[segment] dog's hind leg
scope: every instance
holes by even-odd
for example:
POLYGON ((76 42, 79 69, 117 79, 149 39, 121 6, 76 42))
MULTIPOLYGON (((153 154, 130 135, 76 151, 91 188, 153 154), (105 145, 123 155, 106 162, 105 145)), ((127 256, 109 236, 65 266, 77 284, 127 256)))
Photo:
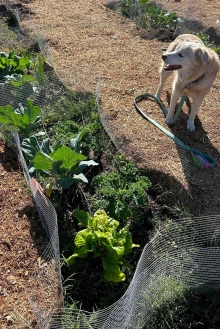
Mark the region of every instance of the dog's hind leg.
POLYGON ((173 72, 171 70, 171 72, 163 70, 163 65, 162 65, 159 72, 160 72, 160 83, 157 90, 156 95, 157 98, 160 98, 161 93, 163 89, 165 83, 169 77, 171 75, 172 75, 173 72))
POLYGON ((205 95, 204 96, 204 97, 194 97, 192 101, 192 106, 189 117, 187 123, 187 128, 189 131, 193 131, 195 130, 195 126, 194 123, 195 117, 198 111, 198 110, 202 103, 203 102, 205 95))

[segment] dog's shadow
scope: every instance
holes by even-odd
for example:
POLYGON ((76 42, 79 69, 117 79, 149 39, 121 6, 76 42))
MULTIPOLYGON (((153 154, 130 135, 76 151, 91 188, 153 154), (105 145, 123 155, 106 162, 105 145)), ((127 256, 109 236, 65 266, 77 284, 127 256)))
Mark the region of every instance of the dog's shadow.
MULTIPOLYGON (((186 145, 190 147, 206 154, 214 159, 216 163, 214 167, 206 168, 201 168, 197 166, 193 160, 192 152, 187 151, 182 147, 177 144, 177 149, 181 162, 185 178, 187 182, 189 195, 193 209, 193 213, 197 215, 216 215, 219 213, 220 205, 220 199, 219 195, 220 189, 220 167, 218 163, 220 158, 219 151, 212 144, 197 114, 195 121, 196 130, 193 132, 188 131, 186 127, 188 116, 183 110, 175 125, 169 126, 168 129, 179 139, 186 145)), ((186 106, 190 112, 191 105, 189 99, 186 99, 186 106)), ((167 92, 167 102, 169 105, 170 99, 170 94, 167 92)))

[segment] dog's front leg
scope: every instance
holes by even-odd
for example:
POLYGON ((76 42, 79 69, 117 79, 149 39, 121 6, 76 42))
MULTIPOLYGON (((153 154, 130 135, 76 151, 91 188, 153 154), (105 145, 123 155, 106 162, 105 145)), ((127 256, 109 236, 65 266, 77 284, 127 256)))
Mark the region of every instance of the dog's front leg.
POLYGON ((194 97, 192 104, 192 106, 189 117, 187 123, 187 129, 191 131, 194 131, 195 129, 194 120, 199 108, 201 105, 203 101, 204 97, 201 99, 198 98, 200 97, 194 97))
POLYGON ((165 121, 168 125, 170 125, 174 122, 173 121, 175 110, 176 105, 178 101, 182 94, 182 92, 181 88, 177 88, 176 85, 174 85, 170 102, 170 107, 169 107, 167 115, 165 121))
POLYGON ((164 85, 166 81, 173 72, 171 72, 165 71, 163 68, 164 64, 163 62, 162 66, 161 66, 159 71, 160 75, 160 83, 157 90, 156 95, 157 98, 160 98, 161 93, 163 89, 164 85))

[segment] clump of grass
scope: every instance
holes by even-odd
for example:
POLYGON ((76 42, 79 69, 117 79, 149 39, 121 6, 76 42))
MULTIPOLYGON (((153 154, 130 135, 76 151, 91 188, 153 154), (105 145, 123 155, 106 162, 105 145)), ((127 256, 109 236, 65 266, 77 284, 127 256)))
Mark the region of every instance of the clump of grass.
MULTIPOLYGON (((200 329, 204 328, 209 329, 220 327, 220 313, 219 309, 220 303, 220 292, 206 292, 206 293, 188 288, 186 283, 183 279, 171 276, 166 277, 157 277, 157 289, 154 288, 154 293, 151 304, 152 312, 146 328, 151 329, 200 329)), ((148 291, 146 300, 149 304, 149 293, 148 291)))
POLYGON ((219 292, 212 293, 206 294, 201 294, 186 290, 181 293, 181 290, 176 289, 172 294, 174 298, 173 300, 163 304, 160 308, 158 308, 147 327, 149 329, 200 329, 204 328, 209 329, 216 328, 220 328, 220 314, 219 310, 220 302, 220 296, 219 292))

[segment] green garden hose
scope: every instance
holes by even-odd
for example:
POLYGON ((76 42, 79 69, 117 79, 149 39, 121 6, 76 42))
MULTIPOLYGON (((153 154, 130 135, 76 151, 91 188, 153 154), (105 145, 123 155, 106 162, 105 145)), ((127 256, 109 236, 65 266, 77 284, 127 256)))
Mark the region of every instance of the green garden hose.
MULTIPOLYGON (((160 99, 153 95, 148 93, 137 96, 134 101, 134 105, 136 109, 142 116, 153 124, 159 129, 163 132, 169 137, 176 143, 182 147, 185 150, 190 152, 192 156, 193 160, 197 167, 202 168, 207 168, 214 167, 216 163, 214 159, 208 155, 198 150, 192 148, 185 144, 178 138, 168 130, 166 129, 157 122, 145 114, 137 105, 137 103, 141 102, 141 101, 149 99, 153 99, 159 105, 162 110, 165 118, 167 114, 167 111, 164 105, 160 100, 160 99)), ((173 122, 174 124, 177 120, 181 111, 183 104, 187 96, 185 92, 182 96, 175 115, 174 118, 173 122)))

